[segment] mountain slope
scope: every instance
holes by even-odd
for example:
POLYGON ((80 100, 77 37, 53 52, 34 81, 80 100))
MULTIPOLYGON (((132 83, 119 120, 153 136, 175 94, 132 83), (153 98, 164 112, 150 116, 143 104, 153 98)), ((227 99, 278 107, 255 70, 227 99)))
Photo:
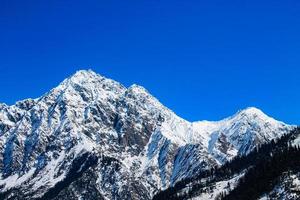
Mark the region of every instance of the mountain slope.
POLYGON ((193 177, 178 182, 176 185, 158 193, 154 198, 155 200, 166 199, 197 199, 201 200, 206 199, 228 200, 243 199, 247 200, 262 199, 300 199, 300 193, 298 180, 300 169, 300 160, 298 159, 300 155, 300 150, 299 145, 294 143, 300 136, 300 128, 294 128, 291 132, 258 147, 246 155, 241 155, 236 157, 232 160, 219 167, 204 171, 193 177))
POLYGON ((268 117, 256 108, 248 108, 239 112, 233 116, 218 122, 212 122, 204 121, 191 123, 181 118, 164 106, 143 87, 136 85, 127 88, 117 82, 99 75, 91 71, 81 70, 65 80, 58 86, 38 99, 21 101, 11 106, 0 104, 0 191, 5 199, 32 199, 36 198, 63 199, 65 194, 75 199, 83 198, 88 199, 100 198, 117 199, 151 199, 155 193, 199 172, 222 164, 238 155, 247 154, 258 145, 279 137, 288 132, 293 127, 268 117), (89 191, 94 191, 92 195, 89 191))

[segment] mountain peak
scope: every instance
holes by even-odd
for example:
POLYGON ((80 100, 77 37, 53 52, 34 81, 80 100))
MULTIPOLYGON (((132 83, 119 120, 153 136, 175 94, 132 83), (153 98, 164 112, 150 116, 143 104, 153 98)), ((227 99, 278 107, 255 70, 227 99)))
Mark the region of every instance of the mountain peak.
POLYGON ((149 94, 149 92, 143 87, 139 85, 135 84, 131 85, 128 89, 128 91, 130 91, 134 93, 145 94, 149 94))
POLYGON ((73 74, 64 80, 59 86, 59 88, 61 87, 65 88, 67 86, 75 84, 82 85, 88 84, 94 82, 98 82, 104 79, 105 78, 99 75, 93 71, 89 69, 90 70, 79 70, 77 71, 73 74))
POLYGON ((239 112, 242 113, 249 115, 255 115, 259 114, 262 115, 260 114, 266 115, 262 112, 263 111, 255 107, 248 107, 244 109, 239 112))
POLYGON ((108 102, 108 99, 114 99, 125 92, 126 88, 121 84, 113 80, 100 75, 89 69, 90 70, 80 70, 75 73, 67 78, 56 87, 40 98, 46 98, 50 96, 60 99, 63 97, 71 102, 77 102, 78 98, 82 98, 85 101, 104 100, 104 102, 108 102))
POLYGON ((269 116, 259 109, 254 107, 249 107, 245 109, 238 112, 232 117, 229 119, 236 121, 246 121, 252 124, 252 123, 256 124, 258 123, 263 124, 267 123, 271 124, 275 127, 277 127, 283 125, 287 125, 281 121, 279 121, 269 116))
POLYGON ((248 107, 244 109, 237 112, 236 116, 244 116, 258 118, 256 117, 263 118, 269 118, 269 116, 268 116, 261 110, 255 107, 248 107))
POLYGON ((104 78, 90 69, 88 70, 80 70, 78 71, 69 78, 73 82, 79 83, 82 82, 87 82, 89 80, 93 80, 101 78, 104 78))
POLYGON ((81 70, 77 70, 74 74, 73 76, 80 76, 95 75, 99 75, 91 69, 83 69, 81 70))

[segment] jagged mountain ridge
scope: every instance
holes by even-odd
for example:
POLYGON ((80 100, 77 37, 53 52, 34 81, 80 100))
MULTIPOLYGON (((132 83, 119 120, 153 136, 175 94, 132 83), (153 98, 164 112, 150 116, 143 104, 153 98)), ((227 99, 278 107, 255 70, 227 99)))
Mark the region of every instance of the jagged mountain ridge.
POLYGON ((57 191, 58 199, 61 199, 58 194, 66 194, 71 197, 78 198, 92 199, 86 191, 78 193, 74 190, 79 184, 84 185, 95 192, 96 196, 111 199, 150 199, 160 189, 166 188, 180 180, 191 176, 201 170, 221 164, 239 154, 247 154, 257 145, 267 142, 288 132, 292 127, 269 117, 256 108, 247 108, 226 119, 216 122, 201 121, 191 123, 181 118, 164 106, 143 87, 136 85, 127 88, 117 82, 99 75, 91 71, 81 70, 65 80, 59 86, 37 99, 30 99, 18 102, 14 106, 0 105, 0 168, 1 176, 0 183, 1 193, 5 194, 5 198, 16 198, 27 199, 46 197, 50 190, 68 178, 74 164, 81 158, 83 164, 87 162, 89 157, 97 156, 97 163, 90 166, 80 176, 57 191), (89 181, 87 177, 94 177, 89 181))

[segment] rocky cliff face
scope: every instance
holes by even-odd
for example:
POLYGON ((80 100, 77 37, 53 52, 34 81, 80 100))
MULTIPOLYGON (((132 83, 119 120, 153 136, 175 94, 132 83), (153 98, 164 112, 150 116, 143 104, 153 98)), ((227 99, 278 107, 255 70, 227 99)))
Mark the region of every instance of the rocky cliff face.
POLYGON ((269 117, 256 108, 249 108, 241 111, 233 116, 218 122, 212 122, 204 121, 191 123, 181 118, 164 106, 143 87, 136 85, 127 88, 112 80, 101 76, 91 71, 82 70, 63 81, 60 85, 38 99, 30 99, 18 102, 10 107, 0 103, 0 197, 4 199, 106 199, 151 199, 156 192, 173 184, 183 178, 191 176, 201 170, 221 164, 239 154, 246 154, 258 145, 280 136, 290 130, 290 126, 269 117))

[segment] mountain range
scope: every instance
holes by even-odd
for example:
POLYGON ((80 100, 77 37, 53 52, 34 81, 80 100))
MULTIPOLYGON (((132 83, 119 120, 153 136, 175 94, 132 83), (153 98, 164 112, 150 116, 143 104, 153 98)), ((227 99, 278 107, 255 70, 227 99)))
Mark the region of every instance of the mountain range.
MULTIPOLYGON (((163 105, 144 88, 138 85, 133 85, 128 88, 117 82, 97 74, 90 70, 81 70, 66 79, 53 89, 39 98, 20 101, 12 105, 0 104, 0 199, 7 199, 119 199, 151 199, 160 192, 174 186, 181 181, 190 179, 204 171, 220 167, 238 157, 250 155, 256 148, 289 134, 296 127, 276 120, 268 116, 258 109, 253 107, 246 108, 227 118, 219 121, 204 121, 190 122, 178 116, 172 111, 163 105)), ((230 184, 239 178, 242 173, 232 178, 230 184)), ((211 199, 212 195, 205 197, 200 195, 199 199, 211 199)))

